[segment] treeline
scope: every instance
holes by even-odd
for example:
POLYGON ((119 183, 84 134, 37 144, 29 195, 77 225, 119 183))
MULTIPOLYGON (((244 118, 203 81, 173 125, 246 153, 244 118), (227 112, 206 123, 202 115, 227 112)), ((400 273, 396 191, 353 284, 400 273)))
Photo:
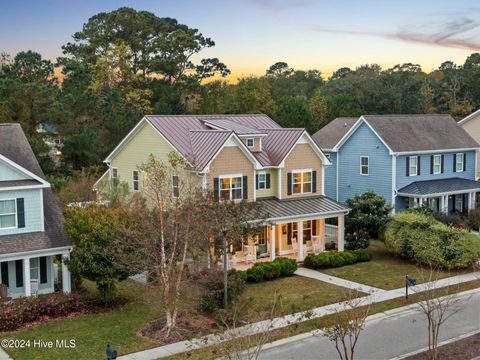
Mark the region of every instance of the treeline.
POLYGON ((21 52, 12 57, 3 53, 0 59, 0 122, 17 122, 21 123, 46 173, 64 175, 76 170, 98 166, 106 156, 144 114, 229 113, 266 113, 285 127, 305 127, 312 133, 338 116, 358 116, 362 114, 411 113, 449 113, 458 119, 468 114, 480 105, 480 54, 474 52, 461 66, 447 60, 436 70, 426 74, 417 64, 403 64, 384 70, 375 64, 361 66, 355 69, 341 68, 326 80, 318 70, 303 71, 292 69, 284 61, 271 65, 264 76, 242 78, 235 84, 220 80, 205 83, 205 79, 214 76, 219 79, 230 74, 229 68, 217 58, 205 58, 195 65, 190 58, 206 48, 214 46, 215 42, 200 32, 171 18, 161 18, 152 13, 128 8, 121 8, 108 13, 99 13, 88 20, 80 31, 73 35, 73 41, 62 47, 64 56, 58 58, 55 64, 32 51, 21 52), (64 142, 62 162, 56 168, 46 155, 47 149, 36 129, 42 123, 52 123, 58 130, 64 142), (62 69, 59 77, 54 72, 55 68, 62 69))

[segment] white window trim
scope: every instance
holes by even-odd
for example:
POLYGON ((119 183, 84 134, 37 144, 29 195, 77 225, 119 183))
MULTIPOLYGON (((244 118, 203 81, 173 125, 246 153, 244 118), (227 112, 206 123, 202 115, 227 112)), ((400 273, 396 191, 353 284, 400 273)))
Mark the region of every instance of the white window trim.
POLYGON ((238 178, 238 176, 241 180, 240 191, 241 189, 241 195, 239 199, 232 199, 232 192, 233 188, 229 188, 229 199, 227 199, 231 201, 234 200, 242 200, 244 196, 243 191, 243 174, 233 174, 231 175, 222 175, 218 177, 219 181, 218 190, 219 192, 218 197, 221 201, 222 199, 221 194, 222 190, 221 185, 221 180, 224 179, 229 178, 227 179, 238 178))
POLYGON ((365 176, 369 176, 369 156, 360 156, 360 175, 365 176), (362 171, 362 170, 365 165, 362 164, 362 159, 363 159, 365 158, 367 159, 367 163, 366 168, 367 168, 367 172, 365 175, 362 171))
POLYGON ((36 263, 34 259, 36 259, 37 266, 32 266, 30 263, 30 276, 31 280, 37 280, 39 285, 40 283, 40 258, 38 257, 33 257, 26 261, 34 260, 30 262, 36 263), (37 276, 36 278, 32 276, 33 269, 37 271, 37 276))
POLYGON ((440 154, 435 154, 437 155, 432 155, 434 156, 433 161, 433 174, 441 174, 442 166, 442 155, 440 154), (438 165, 439 169, 437 173, 435 170, 436 163, 435 165, 435 163, 436 159, 439 159, 439 163, 438 165))
POLYGON ((140 190, 140 172, 137 170, 132 170, 132 188, 134 192, 139 192, 140 190), (135 173, 137 173, 137 180, 135 180, 135 176, 134 178, 135 173), (135 182, 137 182, 137 189, 135 189, 135 182))
POLYGON ((267 183, 266 179, 267 177, 267 173, 264 171, 260 171, 262 172, 258 172, 258 190, 265 190, 268 188, 266 187, 267 183), (261 175, 265 176, 264 180, 262 181, 260 181, 260 177, 261 175), (260 187, 260 183, 263 182, 264 186, 263 188, 260 187))
POLYGON ((252 148, 255 147, 255 139, 253 137, 250 137, 246 138, 246 144, 248 148, 252 148), (252 141, 252 145, 249 145, 249 141, 251 140, 252 141))
POLYGON ((18 218, 17 203, 16 198, 11 199, 11 198, 9 199, 0 199, 0 203, 2 201, 13 201, 14 203, 15 209, 15 213, 9 213, 1 214, 0 216, 7 216, 14 215, 15 221, 15 226, 11 227, 0 228, 0 231, 12 229, 17 229, 18 227, 18 218))
POLYGON ((465 155, 464 153, 456 153, 455 156, 455 172, 463 172, 464 165, 465 155), (458 169, 458 165, 459 163, 457 159, 460 154, 462 160, 461 163, 460 170, 458 169))
POLYGON ((313 169, 309 168, 311 169, 296 169, 291 171, 292 176, 291 187, 291 194, 293 195, 304 194, 308 194, 313 193, 313 169), (311 174, 311 178, 310 182, 303 182, 303 175, 300 189, 300 193, 294 193, 293 189, 294 187, 294 178, 293 174, 300 173, 307 173, 305 172, 310 172, 311 174), (309 183, 310 185, 310 191, 305 193, 304 188, 304 184, 306 184, 309 183))
POLYGON ((116 167, 111 167, 111 172, 110 177, 113 181, 113 179, 118 179, 118 168, 116 167), (117 174, 117 176, 113 176, 114 170, 116 170, 117 174))
POLYGON ((410 156, 409 159, 409 177, 418 176, 418 162, 419 156, 410 156), (415 159, 415 173, 412 173, 411 169, 412 167, 411 163, 412 159, 415 159))

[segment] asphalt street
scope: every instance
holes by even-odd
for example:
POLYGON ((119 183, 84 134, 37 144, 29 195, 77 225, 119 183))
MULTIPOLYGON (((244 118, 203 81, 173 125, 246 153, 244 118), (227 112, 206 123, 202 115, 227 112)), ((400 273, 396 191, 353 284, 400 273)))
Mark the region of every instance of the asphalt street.
MULTIPOLYGON (((402 311, 394 310, 383 315, 375 315, 368 319, 366 326, 361 335, 355 350, 355 359, 381 360, 394 358, 423 348, 427 346, 427 324, 425 316, 416 306, 402 311)), ((311 335, 300 339, 289 340, 285 339, 280 344, 265 348, 260 355, 260 359, 264 360, 297 359, 314 360, 339 359, 334 343, 320 335, 311 335)), ((439 342, 451 339, 469 333, 480 330, 480 291, 463 297, 461 311, 453 315, 440 329, 439 342)))

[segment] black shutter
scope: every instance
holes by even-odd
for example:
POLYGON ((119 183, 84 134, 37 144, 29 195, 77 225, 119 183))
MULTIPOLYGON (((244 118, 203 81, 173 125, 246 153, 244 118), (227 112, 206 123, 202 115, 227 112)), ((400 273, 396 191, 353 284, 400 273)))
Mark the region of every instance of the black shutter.
POLYGON ((456 172, 456 155, 454 152, 453 157, 453 172, 456 172))
MULTIPOLYGON (((16 277, 16 287, 18 288, 23 287, 24 283, 23 274, 23 262, 22 260, 17 260, 15 261, 16 277)), ((27 259, 23 261, 30 261, 27 259)))
POLYGON ((463 155, 463 171, 466 171, 466 161, 467 155, 465 152, 463 155))
POLYGON ((219 199, 219 178, 214 178, 213 180, 214 194, 214 198, 217 202, 219 199))
POLYGON ((270 173, 267 173, 266 176, 266 189, 270 189, 270 173))
POLYGON ((4 284, 8 287, 9 287, 9 277, 8 266, 8 262, 2 262, 1 265, 1 271, 0 269, 1 275, 1 283, 4 284))
POLYGON ((317 189, 317 171, 312 171, 312 192, 315 193, 316 193, 317 189))
POLYGON ((435 173, 434 172, 434 155, 431 155, 430 162, 430 166, 431 174, 435 173))
POLYGON ((45 256, 39 258, 40 266, 40 283, 42 284, 46 284, 47 282, 47 259, 45 256))
POLYGON ((312 235, 315 236, 317 235, 317 220, 312 220, 312 235))
POLYGON ((441 173, 444 173, 444 156, 442 153, 441 158, 441 173))
POLYGON ((410 171, 409 173, 410 167, 409 169, 410 158, 408 155, 406 158, 406 176, 410 176, 410 171))
POLYGON ((258 182, 259 180, 259 176, 257 173, 255 176, 256 189, 258 190, 259 188, 258 182))
POLYGON ((288 223, 287 228, 287 244, 290 245, 292 244, 292 223, 288 223))
POLYGON ((24 202, 24 198, 18 198, 16 199, 17 211, 17 227, 20 228, 25 228, 25 213, 24 202))
POLYGON ((248 178, 247 176, 243 176, 243 199, 248 199, 248 178))
POLYGON ((417 175, 420 175, 421 173, 421 162, 420 164, 421 157, 419 156, 417 156, 417 175))
POLYGON ((292 193, 292 173, 287 173, 287 195, 291 195, 292 193))

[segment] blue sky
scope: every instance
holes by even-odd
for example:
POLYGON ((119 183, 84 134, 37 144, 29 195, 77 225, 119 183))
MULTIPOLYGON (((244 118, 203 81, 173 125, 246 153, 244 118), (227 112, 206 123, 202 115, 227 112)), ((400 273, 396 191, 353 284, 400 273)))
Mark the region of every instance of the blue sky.
POLYGON ((378 63, 386 68, 402 62, 420 63, 426 71, 437 67, 442 62, 449 59, 461 65, 470 53, 480 51, 480 2, 473 0, 448 1, 406 0, 402 2, 357 0, 320 1, 308 0, 208 0, 195 1, 179 0, 143 0, 131 1, 109 0, 2 0, 0 10, 0 50, 13 54, 22 50, 32 49, 53 60, 61 54, 61 46, 71 40, 71 35, 80 29, 90 16, 102 11, 110 11, 122 6, 151 11, 160 16, 174 17, 180 22, 196 28, 216 42, 216 46, 201 53, 200 57, 218 57, 229 66, 235 76, 263 73, 268 66, 277 61, 285 61, 297 69, 318 69, 327 75, 341 66, 355 67, 365 63, 378 63))

